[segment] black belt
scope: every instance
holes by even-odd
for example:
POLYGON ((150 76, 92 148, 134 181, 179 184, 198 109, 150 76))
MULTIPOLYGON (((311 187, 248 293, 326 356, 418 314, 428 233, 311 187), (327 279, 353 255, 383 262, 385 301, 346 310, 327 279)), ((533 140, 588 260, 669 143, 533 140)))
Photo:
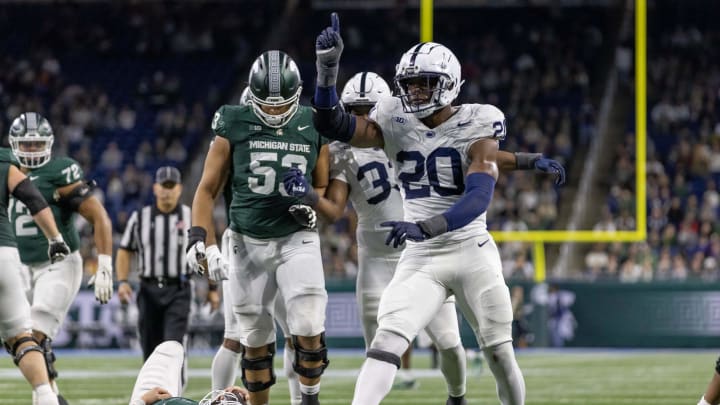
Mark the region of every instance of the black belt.
POLYGON ((188 284, 187 279, 183 279, 174 277, 175 278, 153 277, 142 277, 141 280, 144 283, 151 284, 156 286, 160 288, 167 286, 184 286, 188 284))

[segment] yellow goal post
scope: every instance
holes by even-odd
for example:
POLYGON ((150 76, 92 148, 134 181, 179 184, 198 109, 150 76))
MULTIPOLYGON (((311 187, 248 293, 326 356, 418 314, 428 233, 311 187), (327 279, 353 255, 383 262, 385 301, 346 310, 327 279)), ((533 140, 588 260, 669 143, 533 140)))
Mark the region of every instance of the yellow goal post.
MULTIPOLYGON (((595 242, 636 242, 646 240, 647 235, 646 188, 646 147, 647 137, 646 116, 647 112, 646 97, 647 25, 647 0, 635 0, 635 89, 636 159, 635 163, 636 207, 636 229, 627 231, 559 230, 533 231, 492 231, 493 238, 499 242, 533 242, 533 254, 535 270, 535 281, 542 282, 546 279, 545 243, 580 242, 590 243, 595 242)), ((433 0, 420 0, 420 42, 433 41, 433 0)))

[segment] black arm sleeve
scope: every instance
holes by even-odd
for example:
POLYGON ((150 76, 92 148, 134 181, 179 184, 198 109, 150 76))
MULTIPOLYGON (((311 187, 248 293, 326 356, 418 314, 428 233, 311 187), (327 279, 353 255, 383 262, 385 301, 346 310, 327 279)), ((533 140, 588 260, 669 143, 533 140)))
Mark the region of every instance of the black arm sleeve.
POLYGON ((77 211, 82 202, 91 196, 93 194, 91 192, 96 184, 94 180, 84 183, 74 188, 71 192, 64 196, 60 198, 59 202, 64 206, 73 211, 77 211))
POLYGON ((327 138, 337 140, 344 142, 349 142, 352 138, 354 134, 356 124, 356 120, 354 115, 345 112, 337 105, 331 108, 323 108, 313 105, 313 123, 319 134, 327 138))
POLYGON ((42 195, 29 178, 26 178, 16 186, 12 193, 13 195, 26 205, 30 212, 33 216, 49 205, 42 195))

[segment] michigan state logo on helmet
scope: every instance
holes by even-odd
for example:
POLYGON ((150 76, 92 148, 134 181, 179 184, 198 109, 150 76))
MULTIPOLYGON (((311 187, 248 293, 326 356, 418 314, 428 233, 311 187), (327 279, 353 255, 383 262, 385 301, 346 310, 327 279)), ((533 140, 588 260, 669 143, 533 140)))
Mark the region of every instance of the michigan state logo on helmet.
POLYGON ((21 166, 29 168, 38 168, 46 164, 51 159, 51 150, 54 140, 54 136, 52 128, 48 120, 41 115, 35 112, 26 112, 15 118, 10 127, 9 134, 9 140, 13 153, 17 159, 21 166))
POLYGON ((255 60, 250 70, 249 76, 250 100, 256 115, 267 125, 274 128, 278 128, 283 126, 292 119, 293 115, 298 111, 299 97, 302 90, 302 83, 299 71, 294 61, 284 52, 277 50, 265 51, 255 60))

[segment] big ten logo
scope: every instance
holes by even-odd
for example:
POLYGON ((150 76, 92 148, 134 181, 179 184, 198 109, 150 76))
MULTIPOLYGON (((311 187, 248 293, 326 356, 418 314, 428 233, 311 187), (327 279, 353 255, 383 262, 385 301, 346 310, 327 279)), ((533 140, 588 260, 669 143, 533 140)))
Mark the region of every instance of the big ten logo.
POLYGON ((71 306, 59 332, 53 342, 55 347, 80 348, 107 348, 130 347, 130 340, 135 339, 137 319, 137 308, 134 302, 126 306, 121 305, 116 295, 105 305, 99 304, 91 291, 80 291, 71 306))

